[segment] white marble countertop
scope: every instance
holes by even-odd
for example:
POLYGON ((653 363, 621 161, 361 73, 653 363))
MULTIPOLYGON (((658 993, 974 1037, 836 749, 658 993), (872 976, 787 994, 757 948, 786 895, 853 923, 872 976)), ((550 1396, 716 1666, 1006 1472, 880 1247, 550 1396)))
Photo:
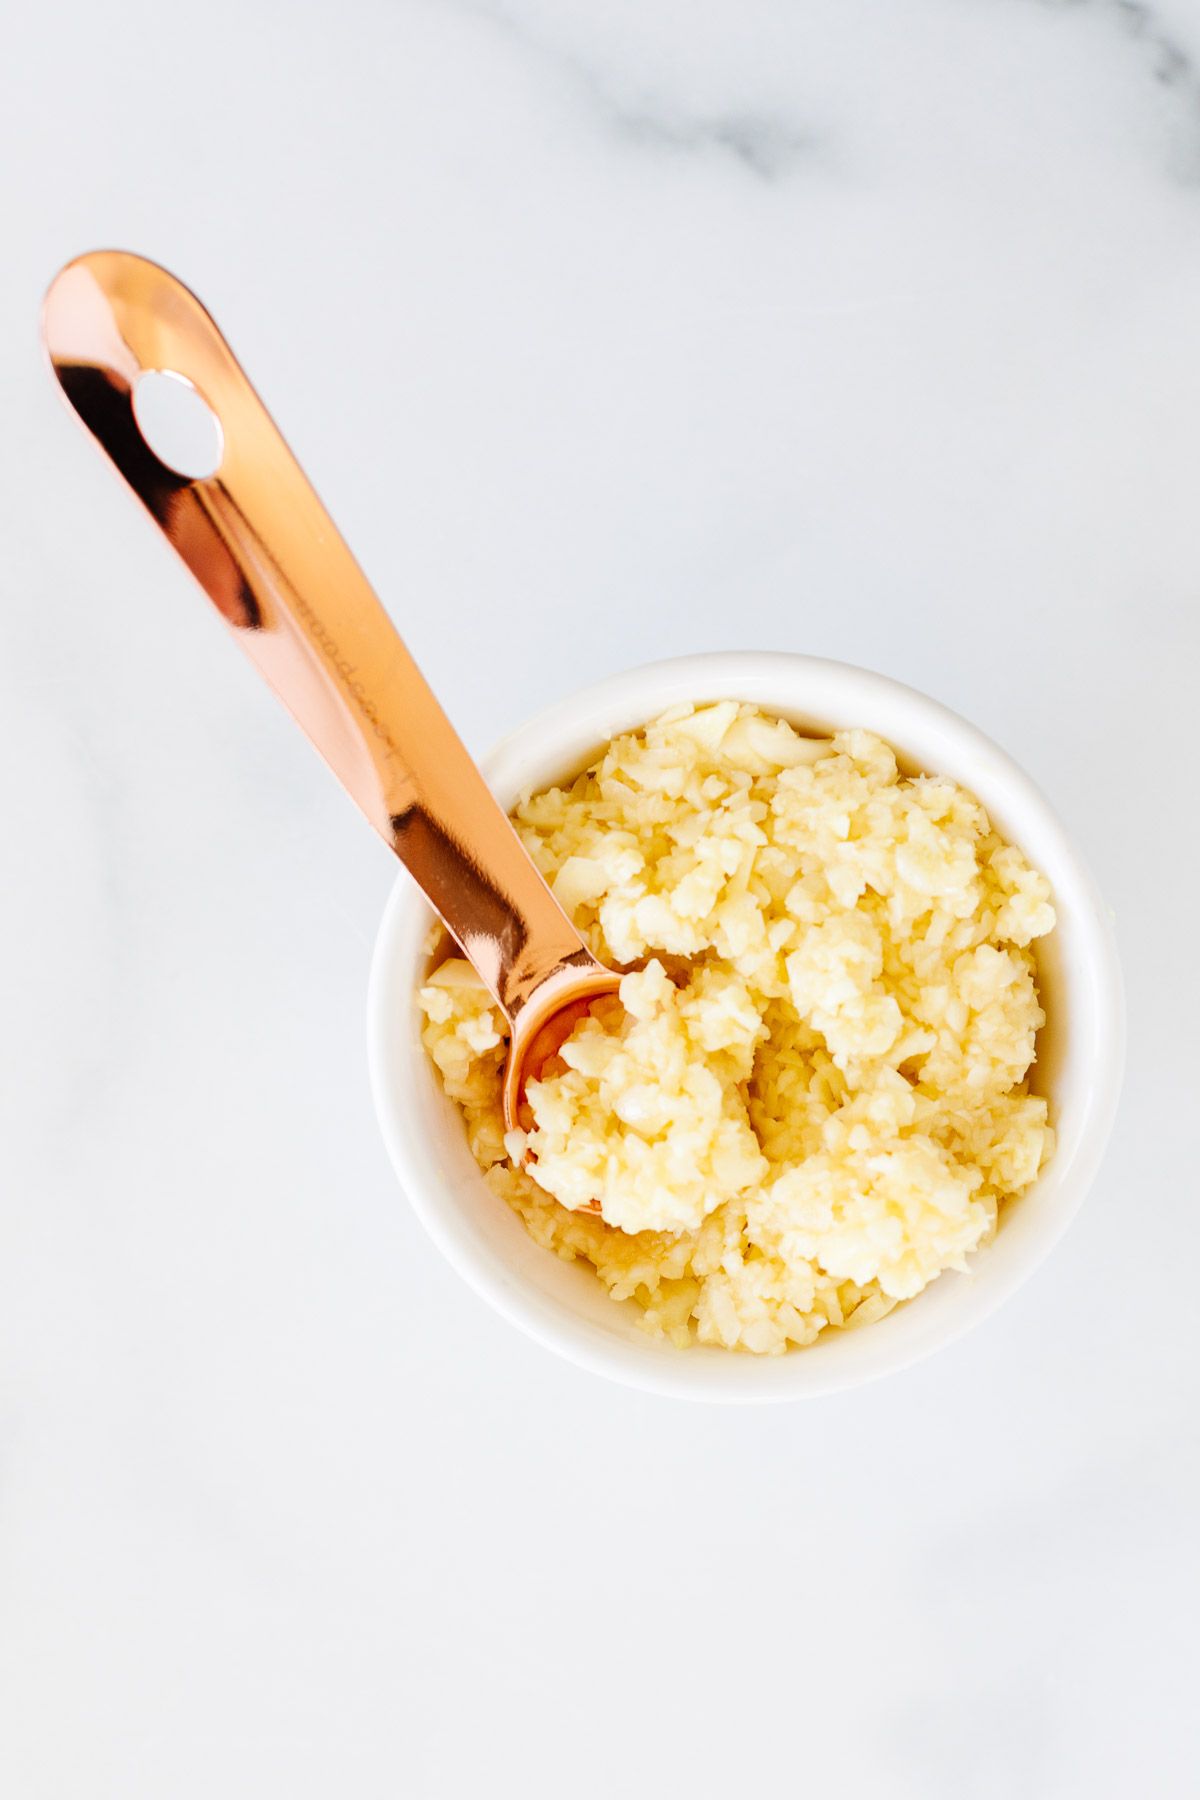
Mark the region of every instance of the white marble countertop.
POLYGON ((6 853, 0 901, 0 1787, 11 1800, 412 1800, 806 1793, 962 1800, 1192 1793, 1198 1381, 1195 949, 1200 417, 1200 5, 936 0, 526 0, 330 6, 218 0, 203 10, 69 0, 8 18, 0 88, 5 254, 0 286, 0 761, 6 853), (687 649, 802 648, 893 672, 974 718, 1033 772, 1084 845, 1118 918, 1129 991, 1131 1065, 1106 1169, 1067 1241, 1021 1295, 961 1346, 881 1386, 787 1410, 717 1411, 631 1394, 560 1365, 491 1315, 439 1260, 392 1181, 367 1097, 362 1003, 373 934, 392 868, 58 404, 35 348, 38 296, 60 261, 105 242, 141 249, 174 267, 208 299, 473 748, 586 676, 687 649))

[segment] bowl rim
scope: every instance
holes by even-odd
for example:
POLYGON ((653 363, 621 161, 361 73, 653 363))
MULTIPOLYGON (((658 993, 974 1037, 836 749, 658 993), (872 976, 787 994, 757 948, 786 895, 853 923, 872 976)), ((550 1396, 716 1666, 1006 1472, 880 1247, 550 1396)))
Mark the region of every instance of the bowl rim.
MULTIPOLYGON (((513 1271, 498 1272, 491 1257, 451 1228, 449 1209, 414 1148, 423 1122, 395 1062, 395 962, 401 952, 414 995, 420 950, 432 919, 431 909, 405 870, 400 869, 380 921, 370 968, 367 1002, 368 1065, 375 1111, 394 1172, 417 1217, 448 1261, 484 1301, 526 1335, 577 1366, 632 1387, 673 1397, 739 1403, 794 1400, 839 1391, 909 1366, 962 1336, 996 1310, 1043 1263, 1075 1218, 1101 1163, 1118 1104, 1124 1065, 1124 993, 1113 922, 1082 856, 1038 787, 1011 757, 971 723, 929 696, 890 677, 848 663, 780 651, 717 651, 642 664, 592 683, 539 711, 504 736, 480 762, 486 776, 509 805, 523 784, 513 773, 533 761, 538 784, 556 779, 553 744, 578 736, 581 718, 620 720, 593 733, 596 744, 686 698, 698 701, 741 696, 785 712, 786 703, 753 692, 793 682, 833 694, 829 723, 902 707, 1001 787, 1017 812, 1054 845, 1059 871, 1056 899, 1066 870, 1080 902, 1073 913, 1095 1002, 1093 1034, 1080 1053, 1090 1053, 1088 1127, 1065 1170, 1049 1164, 1061 1193, 1054 1215, 1041 1222, 1024 1254, 950 1325, 913 1335, 890 1355, 858 1358, 859 1367, 813 1363, 819 1344, 765 1359, 700 1345, 663 1358, 661 1342, 646 1336, 644 1358, 639 1347, 615 1338, 610 1344, 582 1326, 572 1329, 537 1300, 513 1271), (741 1365, 747 1372, 737 1385, 715 1374, 712 1358, 741 1365), (754 1379, 751 1369, 778 1370, 781 1364, 794 1371, 794 1379, 754 1379)), ((952 756, 944 772, 971 788, 952 756)), ((794 704, 789 710, 819 717, 821 706, 794 704)), ((560 779, 573 764, 565 749, 557 762, 560 779)), ((1046 1181, 1045 1173, 1022 1196, 1022 1206, 1046 1181)), ((872 1328, 829 1337, 867 1339, 872 1328)), ((1027 836, 1005 824, 1007 837, 1027 836)))

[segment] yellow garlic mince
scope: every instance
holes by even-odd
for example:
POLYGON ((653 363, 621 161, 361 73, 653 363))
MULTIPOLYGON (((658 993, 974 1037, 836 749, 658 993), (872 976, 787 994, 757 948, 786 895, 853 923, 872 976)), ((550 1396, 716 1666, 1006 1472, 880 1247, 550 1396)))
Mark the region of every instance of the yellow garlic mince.
POLYGON ((598 957, 625 971, 619 999, 579 1024, 542 1080, 529 1085, 532 1129, 505 1135, 500 1099, 505 1023, 465 961, 445 956, 420 992, 425 1041, 489 1184, 548 1249, 589 1262, 614 1298, 635 1300, 647 1328, 682 1345, 697 1341, 769 1354, 812 1342, 824 1328, 867 1324, 965 1260, 994 1233, 1001 1204, 1030 1184, 1054 1147, 1045 1101, 1026 1086, 1042 1016, 1031 944, 1055 925, 1048 883, 992 830, 980 804, 948 779, 903 776, 889 747, 865 730, 814 740, 744 704, 679 707, 616 741, 574 783, 525 798, 512 815, 528 850, 598 957))

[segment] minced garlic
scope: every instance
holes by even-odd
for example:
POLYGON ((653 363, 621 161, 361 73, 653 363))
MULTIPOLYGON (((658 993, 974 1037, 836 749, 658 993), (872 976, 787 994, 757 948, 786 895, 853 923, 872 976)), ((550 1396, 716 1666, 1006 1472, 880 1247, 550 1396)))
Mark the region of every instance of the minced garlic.
POLYGON ((728 702, 675 710, 614 742, 575 783, 524 799, 513 815, 525 844, 597 956, 626 973, 619 1000, 578 1025, 549 1073, 528 1088, 533 1128, 505 1137, 500 1101, 505 1023, 466 963, 447 957, 421 990, 425 1042, 466 1123, 471 1148, 492 1187, 519 1211, 533 1235, 566 1258, 586 1258, 615 1298, 635 1298, 651 1332, 767 1353, 810 1342, 827 1326, 868 1323, 964 1260, 994 1232, 1001 1203, 1030 1183, 1053 1148, 1045 1100, 1026 1091, 1041 1014, 1031 942, 1055 924, 1048 883, 994 833, 979 803, 942 777, 903 777, 888 746, 864 730, 813 740, 743 704, 728 702))

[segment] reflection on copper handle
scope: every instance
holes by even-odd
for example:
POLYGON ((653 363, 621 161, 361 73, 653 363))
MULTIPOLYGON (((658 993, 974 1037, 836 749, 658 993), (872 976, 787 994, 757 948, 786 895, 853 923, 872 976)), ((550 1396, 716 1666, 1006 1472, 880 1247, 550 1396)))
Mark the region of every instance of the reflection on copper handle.
POLYGON ((406 865, 511 1020, 544 982, 554 988, 597 965, 543 880, 401 641, 394 627, 209 314, 186 287, 153 262, 122 252, 97 252, 67 265, 46 296, 43 329, 53 368, 67 399, 199 581, 247 652, 373 825, 406 865), (132 406, 133 387, 140 373, 163 369, 187 378, 217 416, 224 438, 220 466, 204 480, 180 476, 158 459, 140 432, 132 406))

